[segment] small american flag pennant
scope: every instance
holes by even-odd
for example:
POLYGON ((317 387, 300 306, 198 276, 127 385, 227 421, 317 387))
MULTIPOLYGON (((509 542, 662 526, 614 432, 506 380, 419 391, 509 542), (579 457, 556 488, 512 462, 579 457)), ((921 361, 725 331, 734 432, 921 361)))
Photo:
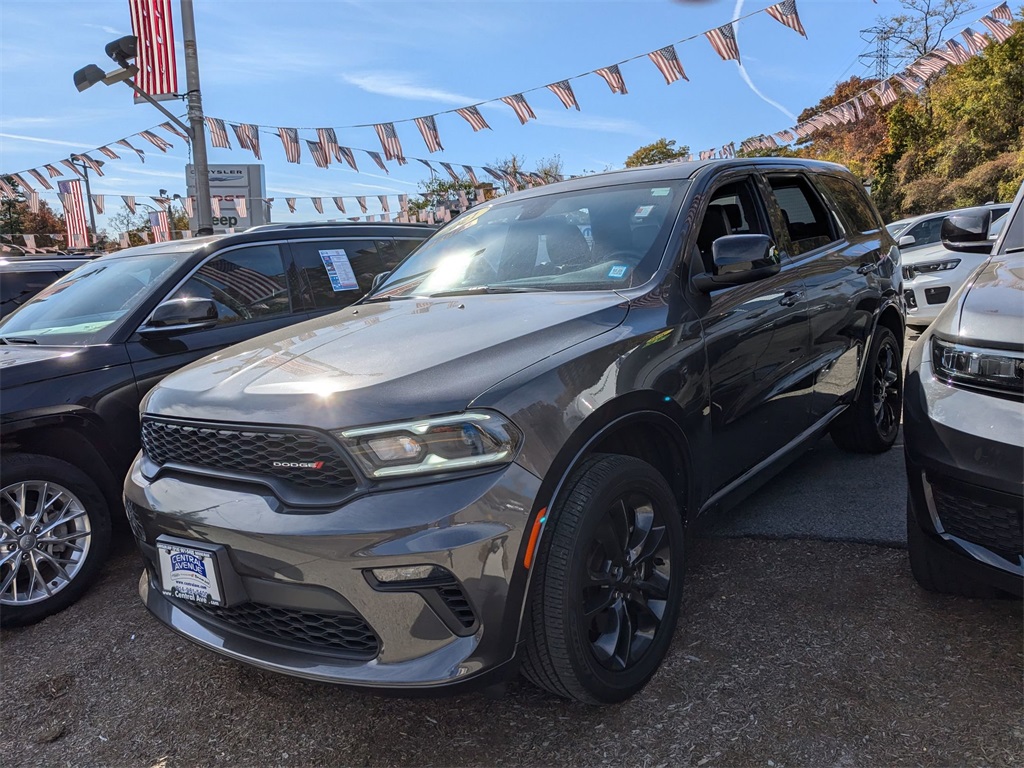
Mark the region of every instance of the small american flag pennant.
POLYGON ((536 116, 522 94, 513 94, 513 95, 502 97, 501 101, 509 106, 513 109, 521 124, 525 124, 531 119, 536 119, 536 116))
POLYGON ((406 163, 400 141, 393 123, 374 124, 375 130, 381 143, 385 159, 390 160, 395 160, 401 164, 406 163))
POLYGON ((716 52, 720 55, 723 60, 733 60, 740 61, 740 56, 736 39, 733 23, 730 22, 715 29, 704 33, 716 52))
POLYGON ((458 109, 455 111, 466 120, 472 127, 475 132, 484 129, 490 129, 490 127, 476 106, 467 107, 458 109))
POLYGON ((616 64, 595 71, 596 74, 602 77, 613 93, 624 94, 628 94, 619 66, 616 64))
POLYGON ((428 149, 431 153, 444 150, 440 140, 435 117, 431 115, 417 118, 416 117, 415 122, 428 149))
POLYGON ((567 79, 549 85, 546 87, 557 96, 565 108, 569 109, 574 107, 579 112, 580 108, 572 88, 567 79))
POLYGON ((648 54, 648 56, 665 78, 667 84, 670 84, 680 79, 688 80, 684 70, 676 52, 674 45, 669 45, 648 54))

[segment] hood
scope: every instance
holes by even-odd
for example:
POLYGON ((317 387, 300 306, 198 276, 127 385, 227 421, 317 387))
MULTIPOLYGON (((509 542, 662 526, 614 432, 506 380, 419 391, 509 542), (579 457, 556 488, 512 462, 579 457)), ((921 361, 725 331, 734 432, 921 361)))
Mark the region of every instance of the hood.
POLYGON ((1001 347, 1020 347, 1024 334, 1024 255, 1011 255, 993 258, 978 272, 973 284, 969 284, 960 302, 960 312, 958 336, 966 342, 973 341, 984 347, 986 343, 1001 347))
MULTIPOLYGON (((941 242, 908 249, 901 249, 901 265, 910 266, 918 264, 957 258, 962 259, 965 255, 969 256, 972 254, 966 254, 948 249, 941 242)), ((986 258, 983 254, 980 258, 986 258)))
POLYGON ((0 384, 5 391, 27 384, 34 384, 48 380, 86 372, 125 361, 123 348, 106 345, 86 346, 40 346, 29 344, 0 344, 0 384))
POLYGON ((525 367, 620 325, 627 313, 627 302, 615 292, 478 295, 439 299, 409 299, 357 306, 236 345, 172 374, 152 391, 143 408, 148 413, 192 419, 249 423, 303 425, 332 429, 461 411, 482 392, 525 367))

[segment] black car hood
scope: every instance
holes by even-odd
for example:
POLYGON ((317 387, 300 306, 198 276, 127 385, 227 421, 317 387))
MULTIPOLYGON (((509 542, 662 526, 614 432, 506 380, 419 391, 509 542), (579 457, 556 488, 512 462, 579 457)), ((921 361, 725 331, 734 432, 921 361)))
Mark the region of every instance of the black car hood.
POLYGON ((627 314, 627 302, 615 292, 476 295, 439 299, 409 299, 363 305, 313 320, 231 347, 168 376, 153 390, 143 409, 148 413, 190 419, 265 424, 282 424, 337 428, 461 411, 477 396, 501 380, 542 359, 619 326, 627 314))
POLYGON ((124 353, 122 348, 100 345, 90 347, 72 346, 42 346, 12 343, 0 345, 0 385, 4 390, 83 372, 123 362, 124 353))

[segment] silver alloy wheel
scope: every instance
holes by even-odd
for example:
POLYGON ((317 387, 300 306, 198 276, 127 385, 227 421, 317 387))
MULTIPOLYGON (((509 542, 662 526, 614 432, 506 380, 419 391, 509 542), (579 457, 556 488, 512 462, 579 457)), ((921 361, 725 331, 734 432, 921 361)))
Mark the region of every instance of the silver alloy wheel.
POLYGON ((65 487, 49 481, 22 481, 0 488, 0 605, 15 606, 34 604, 50 598, 70 584, 84 565, 89 551, 92 531, 89 518, 81 501, 65 487))

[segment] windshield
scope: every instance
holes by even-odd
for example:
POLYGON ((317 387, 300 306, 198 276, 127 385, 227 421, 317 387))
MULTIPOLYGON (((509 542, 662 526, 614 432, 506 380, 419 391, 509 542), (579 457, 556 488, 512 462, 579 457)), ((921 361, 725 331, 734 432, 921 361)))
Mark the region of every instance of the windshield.
POLYGON ((993 220, 988 231, 988 239, 995 240, 1001 232, 1008 218, 1008 213, 1001 213, 998 217, 993 220))
POLYGON ((139 306, 164 276, 182 262, 179 254, 147 254, 137 256, 100 259, 77 268, 43 290, 0 325, 0 337, 9 342, 31 342, 55 345, 81 345, 103 343, 108 341, 120 319, 139 306))
POLYGON ((688 182, 675 180, 652 184, 633 184, 552 194, 524 199, 498 200, 465 213, 428 240, 390 276, 367 301, 473 293, 536 291, 573 291, 619 289, 642 284, 652 277, 661 262, 668 234, 688 182))

